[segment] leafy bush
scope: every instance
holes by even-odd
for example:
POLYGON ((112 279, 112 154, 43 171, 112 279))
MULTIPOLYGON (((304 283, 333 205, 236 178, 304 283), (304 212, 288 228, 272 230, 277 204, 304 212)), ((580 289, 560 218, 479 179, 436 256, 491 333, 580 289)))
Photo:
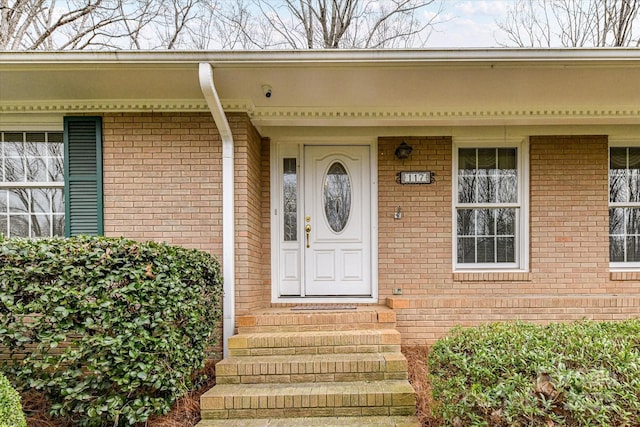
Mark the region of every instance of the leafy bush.
POLYGON ((629 320, 617 323, 582 321, 569 324, 554 324, 539 326, 523 323, 498 323, 470 329, 458 328, 448 337, 437 342, 431 350, 429 364, 435 405, 433 414, 448 425, 535 426, 545 426, 557 424, 573 426, 630 426, 640 424, 640 320, 629 320))
POLYGON ((31 388, 44 392, 53 403, 52 415, 70 417, 82 425, 100 425, 107 421, 127 425, 146 420, 152 413, 166 413, 175 399, 184 394, 191 385, 193 372, 204 365, 207 349, 214 345, 218 335, 214 333, 221 320, 221 302, 222 288, 218 261, 206 253, 152 242, 140 243, 124 239, 89 237, 37 240, 0 239, 0 344, 13 354, 13 364, 6 367, 21 388, 31 388), (24 361, 16 356, 25 353, 24 361))
POLYGON ((0 374, 0 427, 26 427, 26 421, 20 403, 20 397, 16 390, 11 385, 4 375, 0 374))

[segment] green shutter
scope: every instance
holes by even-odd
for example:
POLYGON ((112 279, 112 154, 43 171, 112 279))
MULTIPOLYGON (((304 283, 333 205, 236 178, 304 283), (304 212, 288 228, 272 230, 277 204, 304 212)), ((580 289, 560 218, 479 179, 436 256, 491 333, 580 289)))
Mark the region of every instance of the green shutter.
POLYGON ((65 226, 67 236, 86 235, 103 235, 103 200, 102 177, 102 129, 100 117, 65 117, 64 124, 65 174, 65 226))

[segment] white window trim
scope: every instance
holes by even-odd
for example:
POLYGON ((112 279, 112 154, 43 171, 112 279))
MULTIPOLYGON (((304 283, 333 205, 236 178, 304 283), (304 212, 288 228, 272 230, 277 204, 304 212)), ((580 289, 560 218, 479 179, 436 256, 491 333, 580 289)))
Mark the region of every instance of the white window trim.
MULTIPOLYGON (((453 154, 452 171, 452 262, 454 272, 471 273, 504 272, 529 272, 529 266, 529 143, 528 138, 523 139, 517 138, 455 138, 452 145, 453 154), (518 199, 521 203, 505 204, 504 207, 519 207, 520 213, 516 219, 516 263, 488 263, 468 264, 458 263, 457 258, 457 209, 466 205, 458 203, 457 173, 458 167, 458 152, 460 148, 506 148, 515 147, 518 152, 517 160, 518 164, 518 199)), ((474 208, 482 207, 481 203, 474 206, 474 208)))
MULTIPOLYGON (((610 160, 610 149, 617 147, 640 147, 640 138, 634 138, 630 137, 628 138, 621 138, 609 139, 609 145, 607 151, 607 194, 608 208, 615 207, 640 207, 640 204, 622 203, 611 204, 609 196, 610 160)), ((609 261, 609 267, 611 272, 636 271, 640 271, 640 262, 613 262, 609 261)), ((609 227, 607 235, 609 240, 610 232, 609 227)))

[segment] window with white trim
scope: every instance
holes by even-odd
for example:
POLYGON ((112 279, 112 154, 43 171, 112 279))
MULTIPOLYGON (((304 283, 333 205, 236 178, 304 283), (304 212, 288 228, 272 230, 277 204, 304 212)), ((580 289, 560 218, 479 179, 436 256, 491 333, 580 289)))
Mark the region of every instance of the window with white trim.
POLYGON ((63 132, 0 132, 0 234, 10 237, 28 237, 33 238, 55 236, 64 236, 65 213, 64 204, 64 163, 63 132))
POLYGON ((609 179, 609 226, 610 262, 612 267, 640 267, 640 147, 625 147, 611 146, 610 150, 609 179))
POLYGON ((455 150, 454 185, 454 260, 456 270, 526 270, 526 210, 524 204, 525 197, 524 158, 522 143, 514 146, 456 146, 455 150))

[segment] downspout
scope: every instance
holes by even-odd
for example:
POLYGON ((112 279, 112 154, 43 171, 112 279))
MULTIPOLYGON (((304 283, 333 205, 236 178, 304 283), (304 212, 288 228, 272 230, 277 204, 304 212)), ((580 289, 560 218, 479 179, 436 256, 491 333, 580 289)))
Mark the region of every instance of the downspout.
POLYGON ((234 226, 235 222, 234 213, 234 145, 233 136, 214 84, 213 75, 213 69, 209 63, 199 63, 199 78, 200 86, 222 141, 222 182, 223 246, 223 277, 224 281, 223 290, 223 357, 228 357, 228 339, 234 334, 235 326, 235 246, 234 226))

